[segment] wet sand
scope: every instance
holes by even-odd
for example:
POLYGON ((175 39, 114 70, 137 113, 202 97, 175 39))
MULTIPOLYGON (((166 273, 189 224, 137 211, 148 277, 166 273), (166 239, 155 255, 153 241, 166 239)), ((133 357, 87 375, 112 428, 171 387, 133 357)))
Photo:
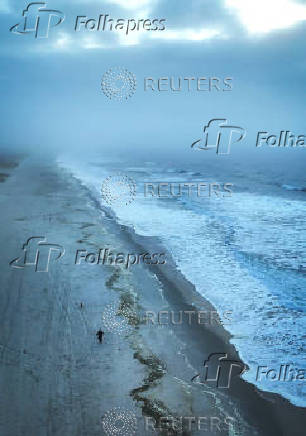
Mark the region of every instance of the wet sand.
MULTIPOLYGON (((277 395, 258 392, 254 386, 236 377, 229 389, 219 389, 207 384, 192 383, 191 379, 200 371, 207 356, 215 352, 225 352, 232 359, 239 360, 228 333, 222 326, 215 323, 184 323, 176 325, 159 325, 148 322, 145 317, 147 312, 157 313, 163 309, 172 312, 203 310, 214 311, 213 307, 199 296, 191 284, 177 271, 169 253, 165 256, 168 264, 159 266, 135 265, 127 269, 120 265, 75 264, 76 250, 96 252, 101 248, 109 248, 119 253, 164 252, 164 248, 155 239, 138 237, 130 230, 117 224, 107 210, 101 210, 86 188, 52 162, 32 158, 22 160, 19 166, 4 170, 0 163, 0 173, 9 174, 0 185, 1 217, 1 267, 0 398, 0 434, 4 436, 45 435, 93 436, 105 434, 105 423, 109 422, 109 411, 119 408, 128 412, 128 425, 135 417, 137 424, 134 434, 141 436, 148 434, 181 434, 177 431, 167 430, 164 417, 195 417, 191 424, 184 420, 183 435, 302 436, 305 432, 305 409, 296 407, 277 395), (35 267, 13 268, 8 264, 23 253, 22 246, 33 236, 47 237, 47 243, 60 245, 66 252, 59 260, 51 262, 48 272, 35 272, 35 267), (105 332, 104 342, 99 345, 95 333, 101 326, 105 332), (146 428, 146 423, 159 422, 160 429, 146 428), (194 423, 198 417, 206 418, 201 429, 194 423)), ((128 427, 116 434, 129 435, 128 427)))

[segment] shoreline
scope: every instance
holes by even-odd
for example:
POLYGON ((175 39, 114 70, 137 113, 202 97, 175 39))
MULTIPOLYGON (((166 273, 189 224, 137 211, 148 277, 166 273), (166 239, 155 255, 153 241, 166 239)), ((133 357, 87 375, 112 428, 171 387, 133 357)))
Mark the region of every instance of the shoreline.
MULTIPOLYGON (((196 291, 195 287, 178 269, 170 253, 157 237, 150 237, 136 234, 133 228, 117 223, 115 214, 106 206, 101 206, 98 201, 94 199, 98 208, 102 210, 114 224, 126 233, 128 240, 131 240, 142 252, 162 252, 166 253, 167 264, 162 266, 147 266, 158 278, 164 286, 164 291, 168 301, 170 302, 173 308, 178 308, 184 311, 193 311, 198 312, 204 309, 209 312, 217 312, 216 308, 212 304, 196 291)), ((253 408, 256 412, 257 422, 260 422, 267 411, 276 417, 279 422, 276 426, 278 427, 275 434, 281 434, 283 429, 291 435, 301 435, 301 429, 294 429, 300 419, 300 428, 303 428, 306 424, 305 408, 293 404, 287 399, 280 394, 261 390, 254 384, 239 378, 231 390, 230 388, 228 393, 238 399, 242 396, 247 400, 248 408, 253 408)), ((192 336, 198 338, 198 343, 204 342, 200 335, 207 336, 208 331, 210 344, 217 343, 221 347, 224 352, 228 353, 228 358, 242 362, 238 352, 233 344, 230 343, 231 333, 220 323, 212 325, 208 323, 204 325, 195 325, 191 326, 192 336)), ((268 418, 265 424, 268 428, 268 432, 261 434, 273 435, 274 428, 270 421, 272 418, 268 418)), ((212 352, 221 351, 216 347, 210 347, 212 352)), ((199 353, 195 353, 194 359, 199 361, 199 353)), ((205 357, 204 354, 199 367, 203 364, 205 357)), ((87 186, 90 197, 94 197, 87 186)))
MULTIPOLYGON (((197 293, 194 287, 177 269, 168 252, 166 265, 157 266, 139 265, 129 269, 106 265, 101 268, 88 265, 72 266, 70 255, 76 248, 89 247, 95 249, 107 245, 116 246, 126 252, 141 250, 158 252, 165 249, 158 240, 136 235, 131 228, 118 224, 108 212, 101 208, 88 189, 73 177, 53 163, 27 159, 2 185, 1 198, 10 220, 2 218, 2 235, 6 249, 2 271, 2 317, 4 326, 0 342, 39 357, 37 361, 19 354, 21 361, 5 365, 0 361, 4 377, 1 386, 6 401, 1 401, 1 422, 11 423, 4 436, 27 434, 36 428, 36 435, 45 435, 43 423, 51 419, 54 435, 62 435, 58 427, 64 426, 70 434, 101 434, 100 417, 114 406, 130 407, 140 421, 145 417, 157 419, 163 416, 190 416, 233 417, 239 425, 233 429, 225 428, 213 434, 228 436, 280 436, 302 436, 305 425, 305 409, 294 406, 277 394, 266 394, 259 391, 252 385, 237 377, 228 392, 191 382, 191 378, 200 370, 207 355, 212 352, 225 351, 233 359, 240 360, 234 346, 230 344, 230 334, 221 326, 200 325, 152 326, 141 322, 146 311, 157 311, 164 308, 178 312, 198 309, 215 310, 213 306, 197 293), (26 237, 47 233, 49 242, 60 243, 66 248, 66 254, 48 274, 33 274, 31 270, 12 270, 7 266, 26 237), (101 308, 114 303, 118 305, 129 329, 126 335, 119 336, 113 331, 107 332, 103 346, 97 345, 94 335, 100 323, 101 308), (5 380, 16 385, 16 392, 10 392, 5 380), (21 433, 15 429, 13 416, 20 427, 27 430, 21 433), (79 301, 85 301, 85 310, 80 310, 79 301), (97 306, 97 313, 86 309, 97 306), (48 356, 46 364, 39 356, 48 356), (9 203, 9 195, 17 200, 9 203), (32 405, 23 403, 31 399, 32 405)), ((201 431, 186 429, 184 435, 204 435, 201 431)), ((136 435, 145 435, 142 427, 136 435)))

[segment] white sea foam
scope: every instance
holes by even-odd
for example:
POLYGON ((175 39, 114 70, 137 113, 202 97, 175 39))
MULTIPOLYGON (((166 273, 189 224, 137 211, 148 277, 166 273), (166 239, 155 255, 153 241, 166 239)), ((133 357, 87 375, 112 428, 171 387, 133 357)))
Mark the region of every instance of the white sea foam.
MULTIPOLYGON (((279 393, 297 405, 306 406, 306 390, 304 381, 256 381, 256 372, 258 365, 277 370, 283 364, 291 363, 295 368, 306 369, 306 359, 303 355, 305 323, 305 291, 302 287, 305 283, 305 277, 300 273, 305 257, 305 246, 303 242, 305 203, 298 200, 289 200, 278 196, 235 193, 231 198, 184 198, 172 200, 145 197, 139 188, 135 201, 127 206, 118 205, 112 207, 120 223, 133 227, 136 233, 140 235, 159 237, 172 254, 180 271, 196 286, 197 291, 217 308, 221 317, 224 311, 233 310, 233 323, 225 325, 233 336, 232 342, 251 369, 242 376, 263 390, 279 393)), ((73 165, 69 160, 69 164, 61 163, 95 193, 96 197, 101 200, 100 189, 102 181, 112 170, 115 174, 120 165, 114 165, 110 168, 77 163, 73 165)), ((121 169, 131 175, 139 185, 144 182, 144 174, 148 174, 150 181, 190 180, 192 171, 172 171, 166 174, 150 164, 142 168, 121 169)))

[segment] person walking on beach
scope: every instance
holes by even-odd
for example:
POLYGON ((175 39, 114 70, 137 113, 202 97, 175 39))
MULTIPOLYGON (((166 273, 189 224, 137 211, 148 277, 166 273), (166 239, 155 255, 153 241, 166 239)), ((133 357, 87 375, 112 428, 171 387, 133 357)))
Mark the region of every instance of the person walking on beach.
POLYGON ((104 342, 103 341, 103 339, 104 333, 101 329, 100 327, 99 331, 97 331, 96 335, 100 343, 104 342))

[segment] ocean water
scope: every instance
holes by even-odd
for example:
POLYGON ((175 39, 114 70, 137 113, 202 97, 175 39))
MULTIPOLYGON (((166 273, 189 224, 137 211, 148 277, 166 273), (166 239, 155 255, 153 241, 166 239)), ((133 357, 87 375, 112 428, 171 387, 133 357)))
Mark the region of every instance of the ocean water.
MULTIPOLYGON (((249 369, 242 377, 256 385, 260 390, 279 393, 296 405, 306 407, 306 396, 305 379, 274 380, 264 377, 256 377, 259 366, 279 372, 281 365, 288 365, 294 375, 299 370, 306 370, 305 340, 306 314, 306 248, 305 244, 306 182, 302 173, 290 176, 281 168, 254 170, 233 166, 227 171, 222 170, 216 165, 211 165, 204 170, 198 165, 170 167, 161 163, 148 162, 137 165, 118 161, 107 161, 98 157, 87 162, 68 159, 63 156, 58 159, 59 166, 67 169, 84 184, 103 205, 112 209, 119 223, 132 227, 137 234, 158 237, 172 254, 178 268, 190 282, 194 284, 198 293, 211 302, 217 309, 226 329, 232 334, 232 342, 249 369), (223 191, 218 195, 213 193, 198 197, 194 188, 191 195, 185 195, 163 197, 144 195, 144 182, 150 183, 201 182, 225 184, 232 183, 231 193, 223 191), (123 173, 133 179, 137 187, 134 200, 129 205, 117 204, 107 205, 101 195, 101 186, 106 177, 123 173), (232 311, 231 321, 222 318, 225 311, 232 311)), ((174 184, 173 193, 178 193, 178 187, 174 184)))

